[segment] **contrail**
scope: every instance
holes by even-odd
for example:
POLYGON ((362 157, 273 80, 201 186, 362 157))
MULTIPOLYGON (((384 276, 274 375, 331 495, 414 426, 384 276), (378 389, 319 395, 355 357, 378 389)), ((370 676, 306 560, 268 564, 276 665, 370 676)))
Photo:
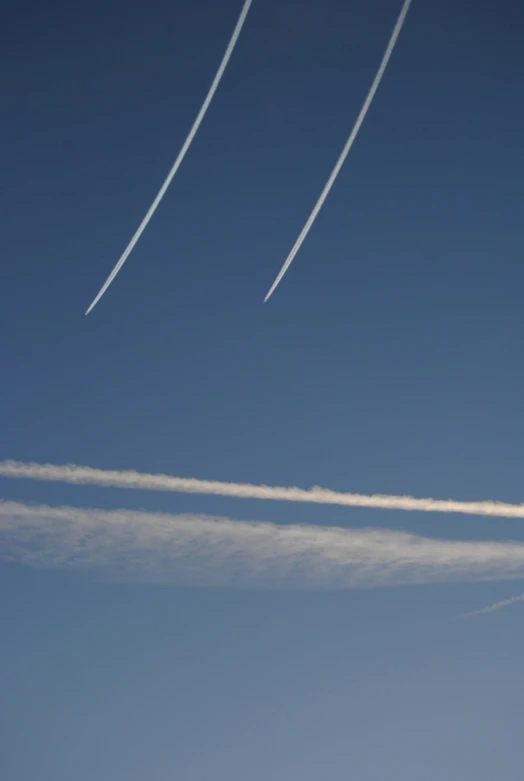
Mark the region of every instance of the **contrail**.
POLYGON ((514 504, 492 501, 461 501, 376 494, 370 495, 338 492, 318 487, 307 489, 214 481, 176 477, 160 474, 139 473, 135 471, 100 470, 84 466, 25 463, 9 460, 0 462, 0 477, 33 479, 38 480, 157 491, 169 491, 194 494, 203 494, 236 498, 283 501, 382 509, 427 512, 456 513, 495 517, 524 518, 524 504, 514 504))
POLYGON ((125 250, 94 300, 86 311, 86 316, 92 310, 108 288, 116 276, 139 239, 157 208, 182 162, 196 134, 220 82, 241 31, 251 4, 253 0, 245 0, 244 4, 231 38, 207 95, 188 135, 175 161, 157 195, 125 250))
POLYGON ((132 511, 40 506, 0 501, 0 559, 35 567, 76 569, 117 581, 163 582, 178 585, 245 588, 336 589, 384 587, 430 583, 512 580, 524 577, 524 544, 492 541, 463 541, 429 538, 398 531, 363 528, 352 529, 302 524, 277 525, 273 523, 194 515, 180 515, 132 511))
POLYGON ((493 612, 511 605, 516 603, 524 601, 524 594, 518 596, 507 599, 496 603, 490 606, 474 611, 459 615, 455 617, 456 620, 485 614, 493 612))
POLYGON ((311 213, 279 273, 264 300, 266 303, 275 290, 301 247, 328 195, 353 144, 373 99, 389 61, 409 8, 411 0, 405 0, 379 68, 349 137, 324 188, 311 213))

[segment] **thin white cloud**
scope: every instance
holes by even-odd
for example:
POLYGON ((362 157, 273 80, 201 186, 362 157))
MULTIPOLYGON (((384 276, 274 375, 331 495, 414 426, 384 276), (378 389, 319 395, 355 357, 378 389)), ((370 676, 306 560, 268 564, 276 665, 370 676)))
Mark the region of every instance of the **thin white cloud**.
POLYGON ((284 501, 392 510, 451 513, 497 517, 524 518, 524 505, 490 501, 461 501, 376 494, 370 495, 338 492, 318 487, 306 490, 295 487, 286 487, 246 484, 175 477, 161 474, 151 474, 128 471, 101 470, 83 466, 26 463, 9 460, 0 462, 0 477, 33 479, 37 480, 158 491, 169 491, 194 494, 203 494, 235 498, 284 501))
POLYGON ((89 314, 113 281, 142 234, 157 208, 182 162, 196 134, 215 93, 234 49, 249 10, 252 0, 245 0, 244 4, 232 35, 219 67, 209 90, 190 131, 175 161, 158 193, 134 235, 112 271, 85 314, 89 314))
POLYGON ((485 614, 493 612, 504 608, 519 602, 524 601, 524 594, 523 594, 496 603, 487 607, 481 609, 456 616, 456 619, 462 619, 485 614))
POLYGON ((286 525, 193 515, 175 515, 124 510, 110 511, 69 507, 32 506, 20 503, 0 501, 0 557, 5 560, 38 567, 80 569, 109 579, 162 582, 184 585, 275 588, 333 588, 340 589, 460 581, 486 581, 515 579, 524 577, 524 544, 504 542, 473 542, 432 539, 397 531, 370 529, 351 529, 305 525, 286 525))
POLYGON ((374 80, 353 128, 322 192, 301 232, 264 300, 265 303, 275 290, 286 272, 308 234, 322 207, 337 177, 354 142, 370 106, 384 73, 392 53, 412 0, 405 0, 378 70, 374 80))

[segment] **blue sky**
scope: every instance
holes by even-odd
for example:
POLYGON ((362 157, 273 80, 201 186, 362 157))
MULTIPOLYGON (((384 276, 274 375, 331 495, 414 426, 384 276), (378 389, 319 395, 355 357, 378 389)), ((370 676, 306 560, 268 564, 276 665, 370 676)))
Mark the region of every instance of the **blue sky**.
MULTIPOLYGON (((108 1, 81 6, 57 2, 11 7, 2 23, 1 280, 2 381, 0 458, 164 473, 208 479, 460 499, 522 500, 522 218, 522 10, 516 2, 413 2, 391 63, 349 158, 307 241, 271 301, 261 302, 309 213, 344 143, 377 68, 401 4, 390 0, 255 0, 223 81, 193 145, 158 211, 115 283, 88 318, 83 313, 128 242, 178 152, 206 92, 241 8, 237 0, 137 4, 108 1)), ((454 624, 449 617, 521 592, 521 583, 464 583, 356 590, 220 589, 100 581, 96 573, 41 569, 6 561, 0 566, 2 631, 1 775, 9 779, 222 779, 359 778, 514 780, 521 777, 522 605, 454 624)), ((524 541, 519 521, 237 500, 0 479, 0 497, 23 503, 218 515, 236 519, 354 528, 375 527, 455 540, 524 541)))

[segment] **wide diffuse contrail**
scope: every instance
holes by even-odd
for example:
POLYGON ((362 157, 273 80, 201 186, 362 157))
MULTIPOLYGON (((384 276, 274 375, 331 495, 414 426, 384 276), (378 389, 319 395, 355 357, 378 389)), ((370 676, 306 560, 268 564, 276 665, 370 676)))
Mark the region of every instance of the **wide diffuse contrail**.
POLYGON ((385 529, 359 528, 354 529, 298 524, 279 525, 266 522, 233 520, 229 518, 86 508, 36 506, 0 500, 0 560, 37 567, 79 569, 112 580, 164 582, 178 585, 226 587, 342 589, 472 581, 516 580, 524 576, 524 544, 490 541, 467 541, 436 539, 385 529))
POLYGON ((351 148, 371 104, 389 61, 409 8, 411 0, 405 0, 396 24, 374 80, 348 139, 324 188, 309 217, 274 282, 264 300, 265 303, 274 292, 300 248, 311 228, 330 191, 351 148))
POLYGON ((83 466, 26 463, 8 460, 0 463, 0 477, 33 479, 37 480, 158 491, 169 491, 193 494, 203 494, 235 498, 282 501, 381 509, 427 512, 454 513, 495 517, 524 518, 524 505, 490 501, 461 501, 376 494, 370 495, 338 492, 318 487, 309 489, 225 482, 176 477, 160 474, 151 474, 126 471, 101 470, 83 466))
POLYGON ((182 162, 196 134, 220 82, 241 31, 251 4, 253 0, 245 0, 244 4, 231 38, 210 88, 190 131, 175 161, 157 195, 125 250, 99 292, 87 310, 86 315, 90 312, 101 298, 116 276, 139 239, 157 208, 182 162))

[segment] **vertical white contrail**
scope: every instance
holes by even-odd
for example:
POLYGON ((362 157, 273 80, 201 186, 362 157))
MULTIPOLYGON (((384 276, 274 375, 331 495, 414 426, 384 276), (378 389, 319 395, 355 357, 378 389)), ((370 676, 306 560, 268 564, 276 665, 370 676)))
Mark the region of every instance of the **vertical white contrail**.
POLYGON ((516 603, 524 601, 524 594, 523 594, 496 603, 487 607, 481 609, 456 616, 456 619, 462 619, 475 616, 490 613, 499 610, 516 603))
POLYGON ((241 31, 251 4, 253 0, 245 0, 243 7, 228 45, 216 74, 200 110, 186 139, 175 161, 157 195, 128 245, 99 292, 85 313, 87 315, 94 307, 111 284, 139 239, 157 208, 182 162, 195 136, 219 84, 228 63, 241 31))
POLYGON ((311 213, 272 286, 266 296, 264 302, 268 300, 280 282, 303 243, 327 197, 334 182, 351 148, 369 108, 385 71, 403 24, 410 5, 411 0, 404 0, 403 5, 378 71, 348 139, 324 188, 311 213))

